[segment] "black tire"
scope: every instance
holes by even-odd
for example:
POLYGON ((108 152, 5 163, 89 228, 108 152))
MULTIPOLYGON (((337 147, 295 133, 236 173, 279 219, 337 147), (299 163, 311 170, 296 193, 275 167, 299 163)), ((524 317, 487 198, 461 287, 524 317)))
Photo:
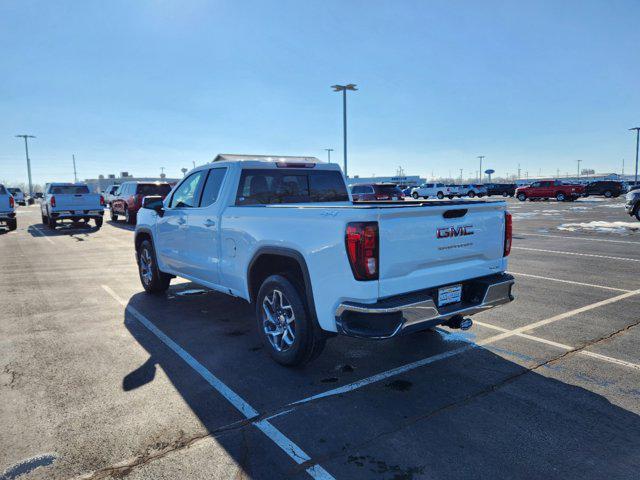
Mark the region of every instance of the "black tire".
POLYGON ((467 195, 470 198, 474 198, 476 195, 474 191, 469 191, 467 195))
POLYGON ((164 273, 159 270, 156 258, 155 250, 150 240, 144 240, 141 244, 138 250, 137 255, 138 270, 141 283, 146 292, 151 293, 163 293, 170 287, 171 275, 164 273), (143 262, 147 262, 143 267, 143 262))
POLYGON ((562 202, 566 201, 567 197, 566 196, 563 192, 557 192, 555 196, 556 200, 560 202, 562 202))
POLYGON ((419 197, 418 193, 416 192, 412 192, 411 196, 415 199, 418 199, 419 197))
POLYGON ((444 196, 443 192, 438 192, 437 194, 437 198, 439 199, 443 199, 444 197, 444 196))
POLYGON ((95 218, 95 224, 97 229, 100 229, 102 227, 103 223, 103 218, 99 217, 97 218, 95 218))
POLYGON ((508 192, 503 192, 502 196, 506 198, 507 197, 509 196, 508 192))
POLYGON ((305 364, 318 357, 325 345, 327 339, 311 316, 305 297, 301 292, 302 287, 296 288, 290 280, 281 275, 271 275, 262 283, 255 301, 255 310, 259 333, 272 358, 278 363, 285 366, 297 366, 305 364), (285 336, 290 339, 290 333, 283 333, 281 338, 274 335, 269 335, 265 332, 272 326, 279 328, 288 328, 289 332, 293 332, 293 341, 290 345, 284 341, 285 336), (272 320, 283 323, 275 323, 269 320, 266 311, 271 309, 270 305, 274 305, 274 310, 270 311, 272 320), (288 312, 293 312, 293 319, 291 323, 287 322, 288 312), (288 305, 284 309, 279 307, 277 303, 288 305), (277 344, 281 344, 281 350, 278 350, 277 344))
POLYGON ((44 225, 48 225, 48 217, 43 214, 41 216, 43 226, 44 225))
POLYGON ((612 198, 613 194, 610 190, 607 190, 603 193, 604 197, 608 198, 612 198))
POLYGON ((450 199, 452 199, 456 196, 452 195, 449 195, 448 198, 450 199))
POLYGON ((527 196, 523 193, 519 193, 517 196, 517 198, 518 200, 523 202, 526 201, 527 196))
POLYGON ((11 219, 7 220, 7 226, 10 232, 11 231, 15 231, 17 228, 17 219, 11 219))
POLYGON ((116 222, 118 219, 118 215, 114 212, 113 207, 110 210, 110 219, 112 222, 116 222))
POLYGON ((48 225, 50 229, 55 230, 57 223, 56 219, 52 218, 53 217, 48 217, 48 225))
POLYGON ((637 207, 634 216, 635 214, 635 218, 639 221, 640 221, 640 207, 637 207))

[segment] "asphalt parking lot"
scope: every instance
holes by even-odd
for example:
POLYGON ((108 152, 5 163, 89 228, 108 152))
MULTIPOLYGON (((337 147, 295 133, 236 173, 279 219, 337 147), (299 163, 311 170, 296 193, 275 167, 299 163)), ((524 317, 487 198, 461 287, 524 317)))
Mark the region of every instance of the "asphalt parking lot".
POLYGON ((91 228, 49 230, 41 224, 38 206, 19 208, 17 232, 0 233, 2 319, 0 333, 0 479, 126 478, 137 479, 253 478, 394 479, 525 478, 637 479, 640 471, 640 243, 640 224, 623 212, 623 199, 586 198, 572 203, 507 201, 514 216, 514 242, 509 269, 516 277, 516 302, 474 317, 474 327, 465 333, 444 329, 378 342, 335 337, 318 360, 302 369, 284 369, 268 358, 261 345, 249 304, 182 281, 174 283, 165 297, 145 295, 140 285, 133 254, 131 226, 107 221, 99 232, 91 228))

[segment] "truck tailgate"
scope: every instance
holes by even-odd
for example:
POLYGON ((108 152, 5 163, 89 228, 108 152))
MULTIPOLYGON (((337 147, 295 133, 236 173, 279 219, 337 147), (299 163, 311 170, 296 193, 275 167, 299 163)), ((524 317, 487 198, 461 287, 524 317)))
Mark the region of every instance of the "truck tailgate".
POLYGON ((55 194, 55 204, 54 211, 65 210, 99 210, 103 208, 100 202, 100 194, 55 194))
POLYGON ((443 285, 454 284, 464 280, 497 273, 504 270, 506 262, 503 256, 506 206, 505 202, 488 202, 447 206, 441 202, 432 206, 404 209, 381 209, 379 220, 380 254, 379 296, 384 297, 443 285))
POLYGON ((12 210, 10 206, 10 204, 9 195, 0 195, 0 212, 8 212, 12 210))

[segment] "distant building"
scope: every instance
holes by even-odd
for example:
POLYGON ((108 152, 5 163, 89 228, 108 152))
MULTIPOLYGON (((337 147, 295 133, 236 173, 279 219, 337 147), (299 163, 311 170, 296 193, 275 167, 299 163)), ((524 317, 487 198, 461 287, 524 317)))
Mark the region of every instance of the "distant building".
POLYGON ((396 171, 396 175, 392 176, 360 177, 359 175, 355 175, 352 177, 347 177, 346 180, 348 185, 374 183, 393 183, 402 186, 417 186, 426 182, 426 180, 417 175, 406 175, 402 167, 398 167, 396 171))

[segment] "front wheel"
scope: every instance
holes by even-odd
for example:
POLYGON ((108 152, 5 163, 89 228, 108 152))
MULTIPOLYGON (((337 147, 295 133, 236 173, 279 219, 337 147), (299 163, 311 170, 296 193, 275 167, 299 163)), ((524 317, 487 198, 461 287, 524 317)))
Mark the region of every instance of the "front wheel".
POLYGON ((468 192, 468 197, 473 198, 476 196, 475 192, 471 191, 468 192))
POLYGON ((444 197, 444 196, 443 192, 438 192, 437 194, 437 198, 439 199, 443 199, 444 197))
POLYGON ((272 275, 265 280, 259 290, 255 304, 257 321, 260 334, 272 357, 277 362, 286 366, 295 366, 304 364, 316 358, 323 350, 326 340, 324 336, 309 314, 307 305, 304 297, 294 285, 285 277, 281 275, 272 275))
POLYGON ((169 288, 171 276, 159 270, 154 249, 152 243, 148 240, 144 240, 140 246, 138 253, 138 258, 139 276, 142 284, 146 292, 151 293, 160 293, 164 292, 169 288))
POLYGON ((419 197, 418 193, 417 192, 413 192, 411 195, 414 199, 418 199, 419 197))
POLYGON ((604 192, 604 196, 607 198, 611 198, 613 195, 611 191, 608 190, 604 192))
POLYGON ((523 193, 521 193, 517 195, 517 199, 522 202, 524 202, 526 199, 526 195, 523 193))
POLYGON ((502 194, 504 198, 505 196, 505 198, 509 196, 508 192, 503 192, 504 193, 502 194))

